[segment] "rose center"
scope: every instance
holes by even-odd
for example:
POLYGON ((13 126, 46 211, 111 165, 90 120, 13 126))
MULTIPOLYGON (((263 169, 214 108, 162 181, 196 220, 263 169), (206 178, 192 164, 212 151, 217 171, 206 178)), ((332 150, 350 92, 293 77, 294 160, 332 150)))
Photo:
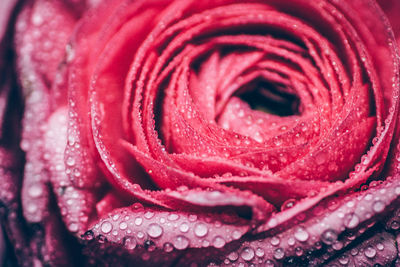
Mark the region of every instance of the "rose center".
POLYGON ((273 84, 263 80, 259 81, 255 81, 245 86, 247 88, 238 91, 237 96, 243 101, 250 105, 253 110, 257 110, 276 115, 283 117, 287 116, 298 115, 300 114, 300 101, 297 95, 293 93, 285 91, 283 87, 278 85, 273 84))

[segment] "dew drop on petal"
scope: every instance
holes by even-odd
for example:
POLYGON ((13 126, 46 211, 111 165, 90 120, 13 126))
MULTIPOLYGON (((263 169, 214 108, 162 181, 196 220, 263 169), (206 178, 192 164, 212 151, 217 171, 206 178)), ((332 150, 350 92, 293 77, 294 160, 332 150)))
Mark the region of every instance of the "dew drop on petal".
POLYGON ((110 232, 111 232, 111 231, 113 228, 112 224, 110 222, 106 221, 102 223, 101 227, 101 231, 106 234, 110 232))
POLYGON ((35 184, 31 186, 28 191, 29 196, 33 197, 34 198, 41 196, 43 192, 43 190, 41 186, 37 184, 35 184))
POLYGON ((295 250, 295 254, 300 257, 301 256, 302 256, 304 252, 302 248, 300 247, 296 247, 295 250))
POLYGON ((144 238, 144 233, 140 231, 137 233, 137 237, 140 239, 144 238))
POLYGON ((254 250, 252 248, 248 247, 247 247, 245 248, 244 248, 240 255, 243 260, 248 261, 252 260, 254 258, 255 254, 254 250))
POLYGON ((136 247, 137 243, 135 238, 131 236, 127 236, 123 238, 123 245, 126 249, 131 250, 132 250, 136 247))
POLYGON ((226 241, 220 236, 216 236, 213 240, 213 246, 217 248, 221 248, 225 245, 226 241))
POLYGON ((349 262, 349 257, 346 255, 341 255, 338 260, 339 260, 339 264, 340 263, 343 265, 347 265, 349 262))
POLYGON ((333 243, 332 247, 334 250, 338 250, 337 251, 342 249, 343 247, 343 243, 339 241, 337 241, 333 243))
POLYGON ((72 157, 68 157, 66 160, 66 165, 71 167, 75 165, 75 159, 72 157))
POLYGON ((175 248, 179 250, 183 250, 187 248, 189 245, 189 239, 184 236, 178 235, 174 240, 173 244, 175 248))
POLYGON ((287 200, 282 204, 281 209, 282 211, 285 210, 289 209, 295 206, 296 204, 296 200, 294 199, 289 199, 287 200))
POLYGON ((322 233, 321 238, 322 242, 323 242, 328 245, 330 245, 334 243, 337 240, 338 236, 334 230, 328 229, 322 233))
POLYGON ((393 221, 390 226, 392 230, 393 229, 394 230, 398 230, 400 227, 400 223, 396 221, 393 221))
POLYGON ((166 242, 163 246, 163 250, 168 253, 172 251, 174 249, 172 244, 167 242, 167 244, 166 242))
POLYGON ((169 219, 167 220, 174 221, 175 221, 179 219, 179 215, 172 213, 173 214, 169 214, 167 218, 169 219))
POLYGON ((275 236, 271 238, 270 243, 275 246, 279 245, 280 241, 281 240, 277 237, 275 236))
POLYGON ((128 226, 126 222, 121 222, 119 226, 119 227, 121 230, 125 230, 127 227, 128 226))
POLYGON ((236 230, 235 229, 232 233, 232 237, 234 240, 238 240, 242 235, 241 232, 240 232, 236 230))
POLYGON ((136 218, 134 222, 136 224, 134 225, 140 226, 142 224, 143 220, 143 219, 139 217, 137 218, 136 218))
POLYGON ((373 207, 372 207, 374 211, 378 213, 382 212, 385 208, 385 204, 381 201, 376 201, 375 203, 374 201, 373 207))
POLYGON ((79 228, 78 224, 73 222, 74 223, 70 223, 68 227, 68 230, 72 232, 76 232, 80 229, 77 228, 79 228))
POLYGON ((298 228, 294 234, 295 237, 298 241, 303 242, 307 241, 309 237, 309 235, 307 231, 303 228, 298 228))
POLYGON ((228 259, 231 261, 235 261, 237 260, 239 256, 238 253, 237 253, 233 251, 234 252, 232 252, 228 255, 228 259))
POLYGON ((295 243, 296 242, 294 238, 292 237, 290 237, 287 242, 289 246, 293 246, 295 243))
POLYGON ((350 252, 352 256, 356 256, 358 253, 358 249, 356 248, 354 248, 350 250, 350 252))
POLYGON ((186 223, 182 223, 179 228, 181 232, 185 233, 188 232, 189 228, 189 225, 186 223))
POLYGON ((256 249, 256 256, 261 257, 263 257, 265 253, 264 249, 263 249, 259 247, 259 248, 256 249))
POLYGON ((144 216, 146 219, 150 219, 155 215, 154 212, 148 211, 144 214, 144 216))
POLYGON ((163 228, 159 225, 155 223, 151 223, 153 224, 150 224, 147 230, 148 235, 153 238, 157 238, 161 236, 163 232, 163 228))
POLYGON ((365 249, 364 254, 367 258, 374 258, 376 254, 376 250, 373 247, 369 246, 365 249))
POLYGON ((195 235, 199 237, 203 237, 208 234, 208 229, 206 225, 202 223, 197 223, 194 229, 194 231, 195 235))
POLYGON ((284 250, 281 248, 277 248, 274 252, 274 258, 278 260, 283 259, 285 255, 284 250))

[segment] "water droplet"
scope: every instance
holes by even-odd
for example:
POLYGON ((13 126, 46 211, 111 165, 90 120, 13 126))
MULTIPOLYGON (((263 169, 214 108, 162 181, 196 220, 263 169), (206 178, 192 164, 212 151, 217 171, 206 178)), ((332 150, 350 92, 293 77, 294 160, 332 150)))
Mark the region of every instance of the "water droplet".
POLYGON ((121 222, 119 226, 119 227, 121 230, 125 230, 127 227, 128 226, 126 222, 121 222))
POLYGON ((195 226, 194 231, 195 235, 199 237, 203 237, 208 234, 208 229, 206 225, 202 223, 199 223, 195 226))
POLYGON ((189 225, 186 223, 182 223, 179 228, 181 232, 185 233, 188 232, 189 228, 189 225))
POLYGON ((343 243, 339 241, 337 241, 333 243, 332 247, 334 250, 338 250, 337 251, 342 249, 343 247, 343 243))
POLYGON ((356 248, 354 248, 350 250, 350 254, 353 256, 356 256, 358 253, 358 249, 356 248))
POLYGON ((32 17, 31 20, 33 25, 38 26, 40 26, 44 21, 43 17, 39 14, 36 12, 35 12, 32 17))
POLYGON ((173 250, 173 246, 172 244, 167 242, 167 244, 166 242, 163 246, 163 250, 168 253, 172 251, 173 250))
POLYGON ((176 237, 173 243, 174 247, 179 250, 183 250, 187 248, 189 245, 189 239, 188 239, 184 236, 179 235, 179 236, 176 237))
POLYGON ((290 199, 286 200, 282 205, 281 208, 282 211, 285 210, 289 209, 295 206, 296 202, 296 200, 294 199, 290 199))
POLYGON ((369 246, 364 250, 365 257, 366 256, 368 258, 374 258, 376 254, 376 250, 373 247, 369 246))
POLYGON ((328 245, 330 245, 334 243, 337 240, 338 236, 334 230, 328 229, 322 233, 321 238, 322 242, 323 242, 328 245))
POLYGON ((296 242, 294 238, 292 237, 290 237, 287 242, 288 242, 289 247, 290 246, 293 246, 295 243, 296 242))
POLYGON ((157 238, 161 236, 163 232, 163 228, 159 225, 155 223, 151 223, 153 224, 150 224, 147 230, 148 235, 153 238, 157 238))
POLYGON ((275 246, 279 245, 280 241, 281 240, 277 237, 275 236, 271 238, 270 243, 275 246))
POLYGON ((43 192, 42 186, 38 184, 35 184, 33 185, 29 188, 28 194, 32 197, 35 198, 41 196, 43 192))
POLYGON ((378 250, 382 251, 384 249, 384 245, 381 243, 377 243, 376 247, 377 247, 378 250))
POLYGON ((263 249, 259 247, 259 248, 256 249, 256 256, 258 257, 262 257, 266 254, 265 253, 264 249, 263 249))
POLYGON ((111 232, 111 231, 113 228, 112 224, 110 222, 106 221, 102 223, 101 228, 102 232, 106 234, 110 232, 111 232))
POLYGON ((207 240, 203 240, 202 245, 204 247, 209 247, 210 246, 210 242, 207 240))
POLYGON ((155 215, 154 212, 148 211, 144 214, 144 216, 146 219, 150 219, 155 215))
POLYGON ((139 217, 137 218, 136 218, 134 222, 136 224, 134 225, 140 226, 142 224, 143 220, 143 219, 139 217))
POLYGON ((79 229, 79 227, 77 223, 73 222, 74 223, 70 223, 68 227, 69 231, 73 232, 77 232, 79 229))
POLYGON ((234 230, 232 233, 232 237, 234 240, 238 240, 242 235, 240 231, 234 230))
POLYGON ((241 255, 242 259, 246 261, 249 261, 253 259, 255 255, 255 253, 253 249, 249 247, 245 247, 247 248, 244 248, 240 255, 241 255))
POLYGON ((339 263, 343 265, 347 265, 349 262, 349 257, 346 255, 341 255, 339 258, 339 263))
POLYGON ((217 248, 221 248, 225 245, 226 241, 220 236, 216 236, 213 240, 213 246, 217 248))
POLYGON ((346 206, 350 208, 354 207, 355 206, 355 202, 354 201, 350 201, 346 203, 346 206))
POLYGON ((75 159, 74 158, 70 156, 71 157, 67 157, 66 162, 67 166, 70 166, 71 167, 75 165, 75 159))
POLYGON ((355 214, 351 213, 352 214, 347 214, 344 219, 344 223, 347 228, 352 229, 353 229, 358 226, 359 222, 359 218, 355 214))
POLYGON ((239 256, 238 253, 234 252, 232 252, 228 255, 228 259, 231 261, 236 261, 237 260, 239 256))
POLYGON ((304 255, 302 254, 304 253, 302 248, 300 247, 296 247, 295 250, 295 254, 300 257, 300 256, 304 255))
POLYGON ((308 232, 306 231, 305 230, 305 229, 300 227, 300 228, 297 229, 294 235, 297 240, 301 242, 304 242, 308 240, 309 236, 308 232))
POLYGON ((396 221, 393 221, 390 226, 392 230, 393 229, 394 230, 398 230, 400 227, 400 223, 396 221))
POLYGON ((172 213, 173 214, 169 214, 167 218, 169 219, 167 220, 174 221, 175 221, 179 219, 179 215, 172 213))
POLYGON ((278 260, 283 259, 285 255, 284 250, 281 248, 277 248, 274 252, 274 258, 278 260))
POLYGON ((381 201, 376 201, 375 203, 374 201, 373 207, 372 207, 374 211, 378 213, 382 212, 385 208, 385 204, 381 201))
POLYGON ((132 236, 126 236, 122 241, 122 245, 123 243, 124 247, 130 250, 133 250, 136 246, 137 243, 135 238, 132 236))
POLYGON ((27 211, 30 213, 34 213, 36 212, 38 208, 36 204, 32 203, 29 203, 27 206, 27 211))

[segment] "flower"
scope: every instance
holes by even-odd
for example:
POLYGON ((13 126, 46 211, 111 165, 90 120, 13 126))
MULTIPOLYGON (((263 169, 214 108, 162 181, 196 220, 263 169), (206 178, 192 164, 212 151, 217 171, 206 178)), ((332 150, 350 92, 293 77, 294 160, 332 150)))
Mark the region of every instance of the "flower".
MULTIPOLYGON (((389 21, 374 0, 301 0, 281 1, 273 0, 237 1, 137 0, 67 1, 36 0, 32 1, 5 1, 2 7, 0 69, 6 74, 1 80, 0 102, 1 216, 8 244, 8 261, 30 266, 40 263, 53 266, 100 265, 133 266, 197 266, 218 265, 313 266, 343 264, 366 266, 398 264, 400 174, 399 127, 399 50, 389 21)), ((396 29, 397 17, 390 15, 391 2, 382 3, 396 29)))

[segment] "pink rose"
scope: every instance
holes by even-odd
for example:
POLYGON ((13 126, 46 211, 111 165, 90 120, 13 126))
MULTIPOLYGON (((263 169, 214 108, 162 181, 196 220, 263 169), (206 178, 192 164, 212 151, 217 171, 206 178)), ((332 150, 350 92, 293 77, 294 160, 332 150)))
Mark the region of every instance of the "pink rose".
POLYGON ((7 263, 24 266, 298 266, 397 266, 400 222, 399 81, 399 49, 393 30, 398 34, 400 21, 392 11, 400 7, 392 1, 380 1, 389 19, 374 0, 256 0, 252 1, 210 0, 105 0, 99 1, 55 0, 7 1, 0 5, 0 68, 3 74, 0 81, 0 213, 5 234, 0 247, 7 263))

